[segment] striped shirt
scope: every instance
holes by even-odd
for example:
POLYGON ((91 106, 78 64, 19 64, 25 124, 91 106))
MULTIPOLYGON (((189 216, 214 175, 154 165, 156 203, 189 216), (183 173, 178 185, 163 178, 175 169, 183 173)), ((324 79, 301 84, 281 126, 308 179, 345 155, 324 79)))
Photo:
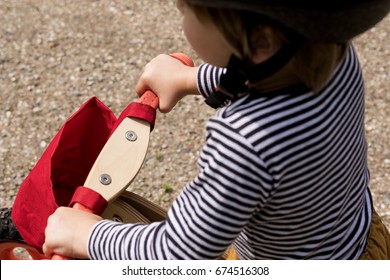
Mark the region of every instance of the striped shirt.
MULTIPOLYGON (((265 95, 253 93, 232 103, 220 110, 206 124, 206 141, 199 158, 199 175, 191 182, 185 186, 169 210, 166 220, 149 224, 122 224, 106 220, 99 222, 93 229, 88 242, 88 251, 91 259, 217 259, 232 243, 241 259, 358 259, 364 249, 372 215, 372 199, 368 188, 369 174, 367 163, 367 148, 364 129, 364 84, 357 57, 352 47, 347 56, 337 68, 328 84, 320 93, 304 92, 291 88, 265 95)), ((205 64, 200 67, 198 75, 198 85, 203 95, 207 96, 213 88, 209 83, 217 84, 221 71, 205 64)))

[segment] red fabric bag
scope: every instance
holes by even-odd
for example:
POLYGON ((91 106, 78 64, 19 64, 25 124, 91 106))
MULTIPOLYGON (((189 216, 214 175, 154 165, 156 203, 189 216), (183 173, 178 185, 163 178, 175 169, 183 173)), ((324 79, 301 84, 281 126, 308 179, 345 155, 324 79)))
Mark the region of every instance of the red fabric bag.
MULTIPOLYGON (((146 91, 139 100, 128 105, 117 119, 110 109, 95 97, 91 98, 70 117, 61 128, 44 152, 42 156, 23 182, 20 188, 12 208, 12 219, 21 235, 28 245, 32 246, 41 251, 45 238, 44 231, 46 227, 48 217, 60 206, 69 206, 76 202, 85 205, 95 213, 100 214, 102 207, 102 200, 99 194, 87 188, 82 187, 94 163, 110 136, 124 119, 128 117, 142 119, 150 124, 150 129, 153 130, 158 106, 158 98, 152 91, 146 91)), ((177 53, 170 55, 186 65, 193 66, 192 60, 184 54, 177 53)))
POLYGON ((76 188, 83 185, 90 170, 114 127, 117 120, 113 112, 95 97, 83 104, 63 125, 51 142, 39 160, 23 182, 15 200, 12 211, 12 218, 20 234, 29 245, 41 250, 45 238, 44 233, 48 217, 60 206, 68 206, 71 200, 76 188))

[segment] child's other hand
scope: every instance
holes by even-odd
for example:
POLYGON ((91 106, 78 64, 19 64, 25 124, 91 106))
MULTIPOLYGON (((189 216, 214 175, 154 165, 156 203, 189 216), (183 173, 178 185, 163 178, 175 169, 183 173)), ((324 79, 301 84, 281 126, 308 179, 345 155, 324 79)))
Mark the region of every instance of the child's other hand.
POLYGON ((145 91, 150 90, 154 92, 159 98, 159 110, 164 113, 171 111, 178 101, 187 95, 194 95, 199 94, 197 88, 196 82, 197 76, 197 67, 190 67, 183 64, 178 60, 168 55, 159 55, 148 63, 144 68, 144 70, 140 77, 136 86, 136 91, 140 97, 145 91))
POLYGON ((101 217, 76 209, 64 207, 59 207, 48 219, 48 224, 45 230, 46 239, 43 248, 43 252, 47 257, 51 258, 53 254, 74 258, 84 259, 88 258, 87 247, 87 242, 91 231, 94 225, 102 219, 101 217))

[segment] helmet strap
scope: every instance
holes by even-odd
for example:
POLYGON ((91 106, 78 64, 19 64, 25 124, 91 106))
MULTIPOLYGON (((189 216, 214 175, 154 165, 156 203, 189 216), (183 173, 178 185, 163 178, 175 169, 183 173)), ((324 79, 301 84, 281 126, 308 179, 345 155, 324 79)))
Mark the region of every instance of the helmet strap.
POLYGON ((290 44, 285 44, 279 49, 277 53, 270 58, 263 62, 258 64, 252 65, 246 67, 245 72, 249 82, 252 84, 260 81, 273 75, 283 68, 292 58, 296 53, 302 44, 301 40, 290 44))
POLYGON ((235 100, 242 96, 246 95, 249 89, 247 85, 248 78, 244 70, 244 62, 238 58, 234 55, 231 55, 225 73, 221 75, 219 84, 215 90, 206 98, 205 102, 210 106, 215 109, 226 106, 229 101, 235 100))
POLYGON ((228 64, 226 72, 221 76, 219 85, 216 90, 207 97, 205 101, 207 104, 216 109, 217 108, 224 107, 228 102, 236 100, 243 96, 247 95, 249 92, 249 88, 248 84, 256 83, 273 75, 284 67, 292 58, 302 44, 302 40, 293 40, 293 43, 283 45, 277 53, 267 60, 261 63, 253 65, 249 61, 238 59, 235 55, 231 55, 228 64))

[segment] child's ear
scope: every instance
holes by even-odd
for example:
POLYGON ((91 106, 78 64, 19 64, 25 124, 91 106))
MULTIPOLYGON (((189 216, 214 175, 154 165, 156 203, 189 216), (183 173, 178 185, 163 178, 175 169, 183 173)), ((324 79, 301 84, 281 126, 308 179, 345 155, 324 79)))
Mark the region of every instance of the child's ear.
POLYGON ((271 30, 261 27, 255 27, 251 33, 250 42, 252 51, 251 58, 253 63, 258 64, 263 62, 271 57, 278 51, 279 47, 277 47, 273 39, 271 30))

